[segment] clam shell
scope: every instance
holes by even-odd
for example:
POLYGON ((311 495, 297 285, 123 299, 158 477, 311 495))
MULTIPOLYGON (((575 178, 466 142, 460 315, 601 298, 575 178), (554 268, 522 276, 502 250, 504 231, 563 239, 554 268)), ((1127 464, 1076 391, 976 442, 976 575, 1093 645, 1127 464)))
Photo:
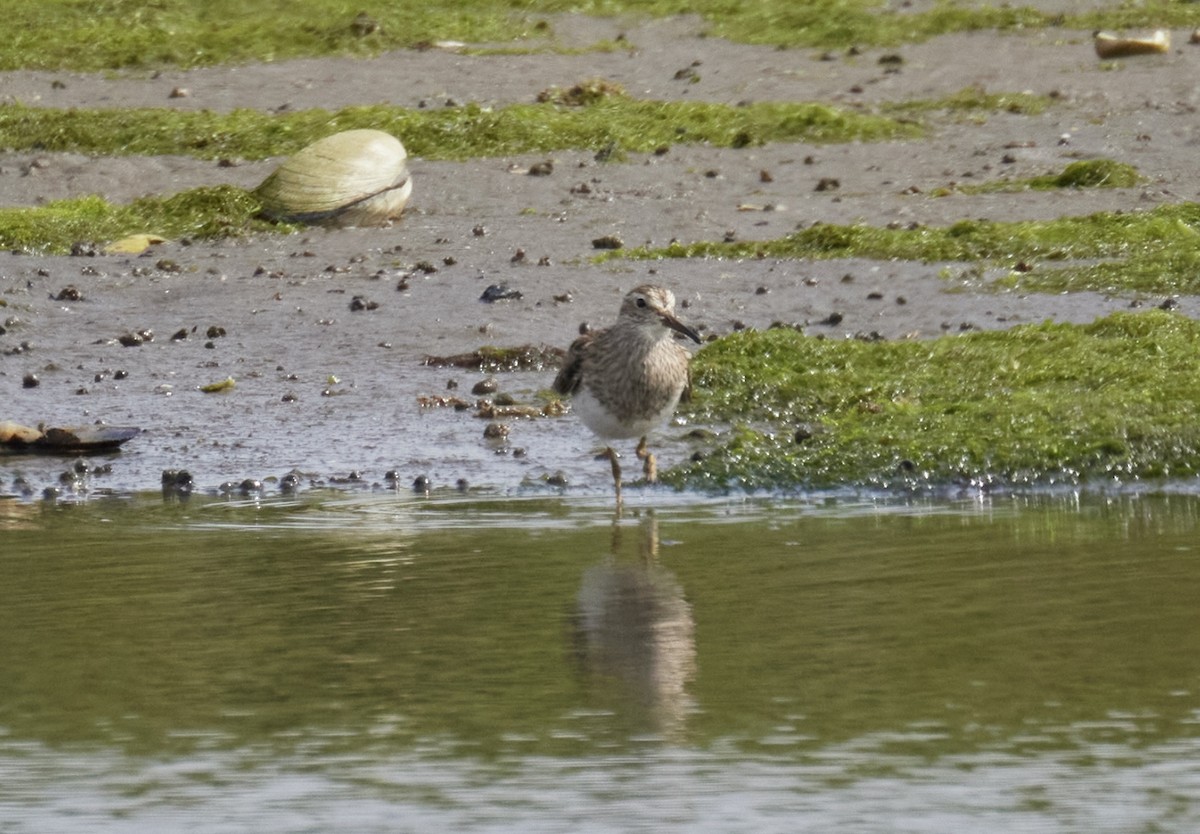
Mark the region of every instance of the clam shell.
POLYGON ((382 225, 400 216, 411 194, 412 186, 406 162, 407 155, 402 143, 392 135, 379 130, 359 129, 333 134, 309 145, 284 162, 257 188, 255 192, 263 204, 263 214, 275 220, 345 226, 382 225))
POLYGON ((1108 59, 1138 55, 1167 53, 1170 49, 1170 33, 1165 30, 1158 30, 1148 37, 1123 37, 1109 32, 1095 32, 1094 37, 1094 47, 1098 56, 1102 59, 1108 59))

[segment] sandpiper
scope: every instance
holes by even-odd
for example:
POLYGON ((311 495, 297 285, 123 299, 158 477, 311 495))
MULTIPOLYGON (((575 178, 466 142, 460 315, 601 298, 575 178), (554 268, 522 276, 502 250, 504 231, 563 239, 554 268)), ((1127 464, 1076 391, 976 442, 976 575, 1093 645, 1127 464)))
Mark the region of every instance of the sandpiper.
MULTIPOLYGON (((699 334, 675 317, 675 297, 669 289, 645 284, 630 291, 623 299, 615 325, 579 336, 570 347, 552 387, 559 395, 572 395, 573 410, 593 433, 607 440, 641 437, 636 453, 642 460, 647 483, 656 481, 656 460, 646 447, 646 434, 669 417, 690 388, 689 351, 673 339, 675 331, 699 343, 699 334)), ((610 460, 618 502, 621 497, 621 473, 617 453, 608 445, 602 456, 610 460)))

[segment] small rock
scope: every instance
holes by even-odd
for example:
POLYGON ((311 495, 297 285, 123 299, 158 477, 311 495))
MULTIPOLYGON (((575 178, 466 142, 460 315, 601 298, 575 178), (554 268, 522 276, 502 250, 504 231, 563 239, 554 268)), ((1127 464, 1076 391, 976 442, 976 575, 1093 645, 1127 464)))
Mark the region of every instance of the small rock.
POLYGON ((498 389, 498 381, 493 377, 488 377, 475 384, 472 388, 472 394, 479 395, 487 395, 495 393, 498 389))
POLYGON ((612 250, 617 250, 623 248, 624 244, 620 237, 613 235, 607 235, 593 239, 592 244, 593 248, 597 249, 612 250))
POLYGON ((489 285, 480 296, 480 300, 486 303, 493 303, 504 300, 519 300, 524 296, 519 290, 511 289, 505 283, 489 285))
POLYGON ((488 424, 485 428, 483 433, 485 438, 491 440, 504 439, 509 436, 511 429, 507 424, 493 422, 488 424))

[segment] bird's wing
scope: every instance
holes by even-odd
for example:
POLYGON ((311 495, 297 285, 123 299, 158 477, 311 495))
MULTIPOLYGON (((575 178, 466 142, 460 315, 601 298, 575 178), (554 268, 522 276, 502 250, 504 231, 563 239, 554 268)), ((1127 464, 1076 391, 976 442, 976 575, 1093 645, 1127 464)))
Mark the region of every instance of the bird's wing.
POLYGON ((570 346, 564 358, 563 363, 552 385, 553 390, 560 395, 570 395, 575 393, 579 388, 582 382, 582 368, 584 357, 593 339, 592 334, 585 334, 577 338, 570 346))

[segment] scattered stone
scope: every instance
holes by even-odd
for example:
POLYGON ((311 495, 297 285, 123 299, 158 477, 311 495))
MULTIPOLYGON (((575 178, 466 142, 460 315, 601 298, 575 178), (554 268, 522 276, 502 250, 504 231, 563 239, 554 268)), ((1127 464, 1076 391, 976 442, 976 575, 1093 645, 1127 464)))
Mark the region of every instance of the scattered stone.
POLYGON ((174 495, 179 496, 190 495, 194 488, 194 478, 187 470, 163 470, 161 478, 162 489, 164 496, 174 495))
POLYGON ((494 303, 498 301, 509 300, 520 300, 524 295, 518 290, 513 289, 502 283, 498 284, 489 285, 481 295, 480 300, 486 303, 494 303))
POLYGON ((623 248, 624 244, 621 238, 615 235, 607 235, 593 239, 592 244, 593 248, 605 250, 618 250, 623 248))
POLYGON ((474 384, 471 393, 477 395, 489 395, 495 393, 498 389, 498 381, 493 377, 488 377, 474 384))
POLYGON ((509 436, 511 429, 507 424, 492 422, 486 426, 483 433, 485 438, 491 440, 501 440, 505 439, 509 436))

